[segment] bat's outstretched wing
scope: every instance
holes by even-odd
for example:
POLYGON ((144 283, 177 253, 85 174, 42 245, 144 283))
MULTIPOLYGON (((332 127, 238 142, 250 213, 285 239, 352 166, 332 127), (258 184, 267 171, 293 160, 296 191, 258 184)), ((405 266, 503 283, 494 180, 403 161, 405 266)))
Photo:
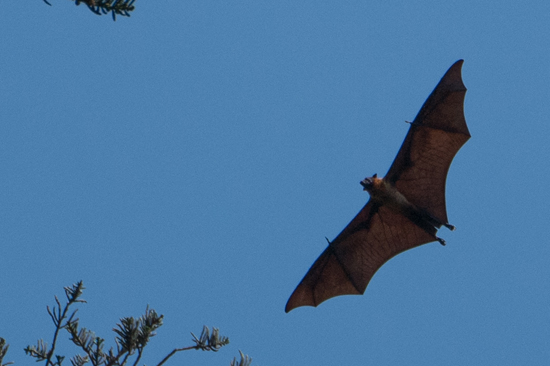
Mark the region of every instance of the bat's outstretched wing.
MULTIPOLYGON (((370 200, 358 214, 317 259, 291 296, 285 308, 286 313, 299 306, 315 306, 332 297, 349 294, 362 294, 376 271, 386 262, 394 256, 404 251, 423 244, 437 240, 435 227, 430 225, 419 225, 400 213, 385 206, 370 200)), ((410 202, 442 224, 448 224, 445 203, 445 180, 451 161, 457 152, 470 136, 464 117, 463 106, 466 89, 461 78, 461 69, 463 61, 459 60, 448 70, 425 103, 412 123, 404 142, 397 156, 384 180, 394 185, 410 202)))
POLYGON ((359 213, 328 247, 315 262, 293 293, 287 303, 285 310, 287 312, 299 306, 315 306, 332 297, 349 294, 363 294, 370 280, 378 269, 389 259, 407 249, 436 240, 435 229, 430 233, 418 226, 404 216, 389 209, 369 201, 359 213))
POLYGON ((412 203, 427 212, 443 224, 448 224, 445 201, 445 185, 448 170, 455 155, 471 136, 464 117, 464 101, 466 90, 461 77, 462 59, 451 66, 424 104, 413 122, 398 154, 384 179, 394 184, 398 191, 402 194, 412 203))

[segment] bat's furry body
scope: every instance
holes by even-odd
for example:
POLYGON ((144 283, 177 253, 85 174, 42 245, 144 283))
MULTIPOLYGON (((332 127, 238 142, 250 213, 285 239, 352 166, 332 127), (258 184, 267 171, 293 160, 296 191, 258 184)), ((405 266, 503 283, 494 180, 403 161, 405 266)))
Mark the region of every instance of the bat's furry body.
MULTIPOLYGON (((424 210, 420 209, 413 204, 390 183, 384 179, 377 178, 376 174, 372 177, 366 178, 360 183, 370 195, 372 202, 378 205, 387 207, 395 213, 403 215, 413 222, 422 227, 427 227, 432 226, 439 229, 443 224, 451 230, 456 228, 452 225, 441 222, 424 210)), ((445 245, 445 241, 437 236, 436 239, 443 245, 445 245)))

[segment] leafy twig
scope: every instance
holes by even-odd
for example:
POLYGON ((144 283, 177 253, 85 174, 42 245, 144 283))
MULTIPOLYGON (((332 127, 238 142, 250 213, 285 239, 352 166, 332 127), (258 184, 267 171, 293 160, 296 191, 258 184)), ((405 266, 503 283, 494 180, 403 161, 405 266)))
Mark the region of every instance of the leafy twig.
POLYGON ((118 328, 112 329, 118 336, 116 337, 117 351, 116 355, 111 351, 105 356, 107 360, 106 365, 109 366, 118 364, 118 360, 124 355, 123 359, 119 365, 124 365, 127 361, 129 357, 137 352, 138 356, 134 364, 137 365, 143 353, 143 350, 148 343, 151 337, 156 335, 155 331, 163 324, 163 315, 158 315, 156 311, 147 307, 144 315, 137 319, 130 317, 121 318, 121 323, 117 324, 118 328))
POLYGON ((4 338, 0 337, 0 366, 6 366, 12 364, 13 364, 13 362, 3 363, 3 359, 5 356, 9 348, 9 347, 8 343, 7 345, 4 338))
POLYGON ((240 355, 241 359, 239 363, 236 359, 236 357, 231 361, 230 366, 250 366, 252 362, 252 358, 251 358, 247 355, 243 355, 243 353, 239 350, 240 355))
MULTIPOLYGON (((134 5, 135 0, 74 0, 77 6, 81 4, 81 3, 87 5, 90 10, 96 14, 99 15, 107 14, 111 11, 114 20, 116 21, 116 15, 124 16, 129 17, 131 12, 135 9, 134 5)), ((47 0, 42 0, 47 4, 51 6, 51 3, 47 0)))
POLYGON ((86 354, 86 356, 76 355, 71 359, 71 363, 75 366, 83 365, 91 360, 93 365, 99 365, 104 362, 105 358, 103 351, 102 351, 104 339, 95 336, 95 333, 85 328, 78 329, 78 319, 69 322, 65 327, 71 336, 70 340, 77 346, 81 348, 86 354))
POLYGON ((191 346, 182 348, 176 348, 161 361, 157 366, 161 366, 171 357, 177 352, 195 349, 195 350, 212 351, 216 352, 222 347, 229 344, 229 338, 219 335, 219 328, 212 328, 212 332, 211 336, 208 326, 204 326, 202 331, 200 337, 196 337, 192 332, 191 334, 193 337, 193 342, 195 342, 195 346, 191 346))
POLYGON ((98 15, 107 14, 111 12, 114 20, 116 21, 116 15, 119 15, 129 17, 131 12, 135 9, 134 5, 135 0, 75 0, 76 5, 80 5, 80 3, 86 4, 91 11, 98 15))
POLYGON ((212 328, 212 334, 210 337, 208 327, 204 326, 199 339, 192 332, 193 340, 196 344, 195 348, 205 351, 212 351, 216 352, 222 347, 229 344, 229 338, 219 335, 219 328, 212 328))

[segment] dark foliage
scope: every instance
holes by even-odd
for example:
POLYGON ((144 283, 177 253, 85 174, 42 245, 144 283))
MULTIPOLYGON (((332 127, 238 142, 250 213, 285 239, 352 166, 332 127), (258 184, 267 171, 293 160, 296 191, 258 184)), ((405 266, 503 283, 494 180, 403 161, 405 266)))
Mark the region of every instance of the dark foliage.
MULTIPOLYGON (((91 11, 98 15, 102 15, 111 13, 114 21, 117 15, 129 17, 131 12, 135 9, 134 5, 135 0, 73 0, 77 6, 81 4, 85 4, 91 11)), ((51 3, 47 0, 42 0, 47 4, 51 6, 51 3)))

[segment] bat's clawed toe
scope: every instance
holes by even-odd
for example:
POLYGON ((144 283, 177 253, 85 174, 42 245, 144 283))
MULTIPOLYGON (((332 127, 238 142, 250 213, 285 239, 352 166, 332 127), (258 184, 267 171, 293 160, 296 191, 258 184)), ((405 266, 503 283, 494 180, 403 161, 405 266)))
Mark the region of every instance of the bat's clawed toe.
POLYGON ((436 236, 437 241, 443 246, 447 245, 446 244, 445 240, 441 238, 437 237, 436 236))
POLYGON ((446 223, 448 224, 444 224, 444 226, 448 229, 452 231, 455 231, 456 229, 457 228, 453 225, 446 223))

